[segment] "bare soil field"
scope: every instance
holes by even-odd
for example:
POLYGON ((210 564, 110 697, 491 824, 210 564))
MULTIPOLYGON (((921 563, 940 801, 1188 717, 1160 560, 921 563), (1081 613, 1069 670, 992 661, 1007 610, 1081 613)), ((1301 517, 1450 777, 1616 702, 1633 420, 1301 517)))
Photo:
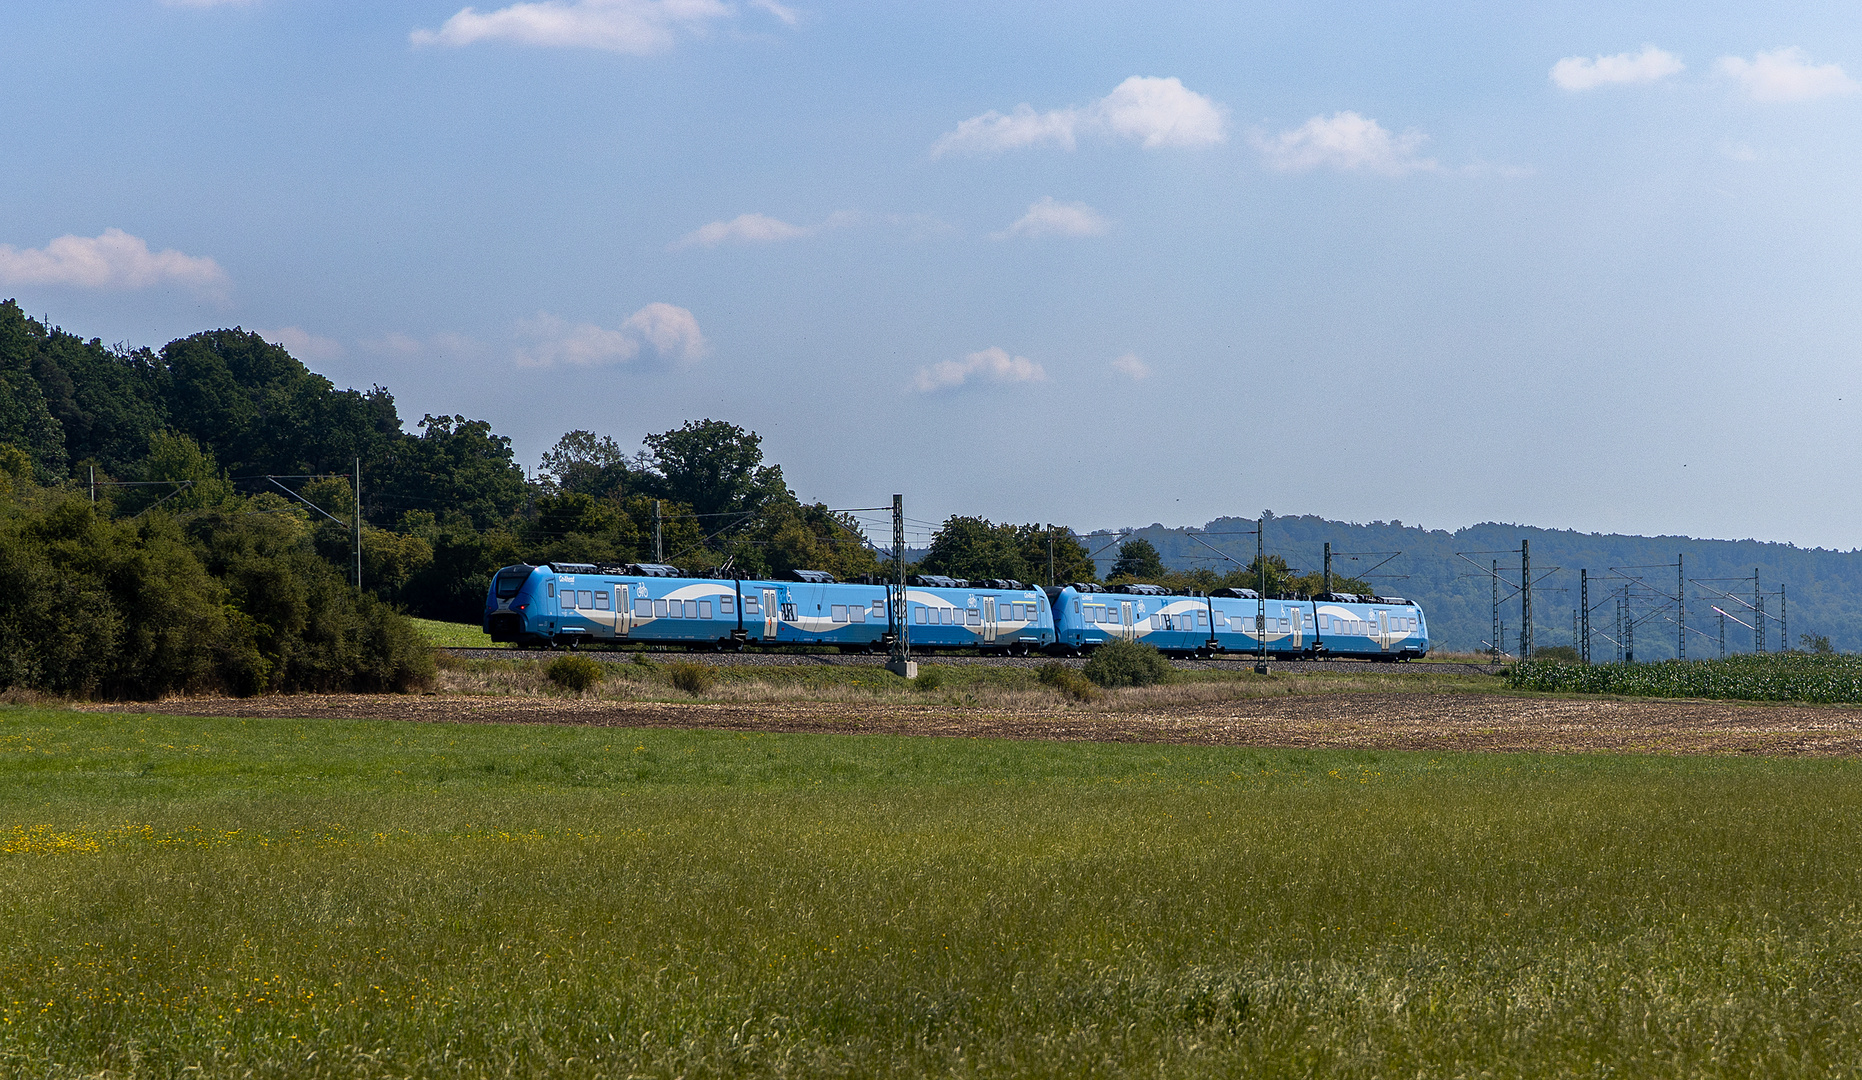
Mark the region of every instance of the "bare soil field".
POLYGON ((191 698, 152 703, 85 705, 86 709, 205 716, 385 719, 411 722, 572 724, 640 728, 701 728, 733 731, 919 735, 939 737, 1166 743, 1273 747, 1505 752, 1817 755, 1862 754, 1862 708, 1693 701, 1568 699, 1461 693, 1323 693, 1236 701, 1182 703, 1163 708, 1113 701, 1098 707, 1015 709, 951 703, 863 704, 828 702, 730 703, 627 702, 548 697, 306 695, 245 699, 191 698))

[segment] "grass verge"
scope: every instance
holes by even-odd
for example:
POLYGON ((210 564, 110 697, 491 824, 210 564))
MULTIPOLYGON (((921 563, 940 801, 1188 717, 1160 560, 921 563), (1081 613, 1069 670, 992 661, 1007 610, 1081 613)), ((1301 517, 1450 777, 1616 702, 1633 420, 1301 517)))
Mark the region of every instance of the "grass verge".
POLYGON ((29 1076, 683 1076, 934 1073, 1000 1076, 1827 1075, 1853 1071, 1862 1037, 1862 774, 1853 760, 1437 755, 353 722, 219 720, 0 709, 0 1071, 29 1076))
POLYGON ((447 622, 409 616, 409 621, 413 623, 428 643, 435 647, 460 648, 491 648, 495 644, 479 625, 447 622))

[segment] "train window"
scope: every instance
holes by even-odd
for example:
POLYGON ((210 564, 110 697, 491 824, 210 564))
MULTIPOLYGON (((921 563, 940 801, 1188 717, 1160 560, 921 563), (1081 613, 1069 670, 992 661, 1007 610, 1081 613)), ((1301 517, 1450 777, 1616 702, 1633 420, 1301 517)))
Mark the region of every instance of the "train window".
POLYGON ((1198 625, 1205 627, 1209 625, 1208 613, 1205 610, 1196 612, 1198 625))
POLYGON ((853 605, 848 607, 847 612, 849 621, 853 623, 863 623, 866 621, 867 609, 861 605, 853 605))
POLYGON ((881 621, 886 618, 885 601, 876 599, 872 603, 872 618, 876 621, 881 621))
POLYGON ((653 614, 655 617, 662 618, 669 616, 668 607, 668 601, 661 599, 652 600, 653 608, 653 614))
POLYGON ((638 599, 633 605, 635 617, 644 619, 653 617, 653 605, 652 601, 645 599, 638 599))
POLYGON ((848 620, 846 605, 831 605, 831 621, 834 623, 846 623, 848 620))
POLYGON ((610 609, 610 593, 605 589, 594 593, 595 609, 605 611, 610 609))
POLYGON ((915 605, 912 607, 913 623, 921 625, 925 624, 927 620, 927 608, 921 605, 915 605))
POLYGON ((699 607, 698 618, 708 620, 713 617, 713 605, 712 601, 706 600, 702 600, 697 602, 699 607))
POLYGON ((756 615, 760 613, 760 607, 759 600, 755 597, 747 596, 743 598, 743 607, 745 615, 756 615))
POLYGON ((692 600, 688 600, 683 603, 684 611, 684 617, 688 619, 696 619, 700 618, 699 606, 697 601, 692 600))
POLYGON ((546 588, 548 596, 553 597, 556 595, 556 587, 554 582, 548 583, 546 588))
POLYGON ((1081 611, 1081 603, 1076 599, 1073 603, 1074 612, 1078 615, 1081 611))
POLYGON ((1218 610, 1214 612, 1213 621, 1214 626, 1218 628, 1225 628, 1228 622, 1228 618, 1225 612, 1218 610))
POLYGON ((578 606, 585 609, 589 609, 593 607, 593 599, 591 590, 578 590, 578 606))
POLYGON ((727 616, 735 615, 735 598, 731 596, 720 596, 718 601, 720 614, 727 616))
POLYGON ((981 621, 981 614, 979 610, 975 609, 969 609, 966 616, 968 625, 975 626, 980 625, 981 621))

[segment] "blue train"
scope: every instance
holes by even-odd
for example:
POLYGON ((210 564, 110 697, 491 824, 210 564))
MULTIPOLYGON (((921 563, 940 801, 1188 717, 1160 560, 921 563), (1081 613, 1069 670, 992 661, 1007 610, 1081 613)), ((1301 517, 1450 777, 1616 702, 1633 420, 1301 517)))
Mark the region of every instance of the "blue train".
MULTIPOLYGON (((1420 607, 1402 598, 1327 594, 1314 599, 1260 599, 1252 590, 1224 589, 1207 595, 1178 593, 1143 583, 1107 588, 1089 582, 1042 589, 1011 580, 968 581, 931 575, 909 577, 904 619, 911 647, 918 651, 965 649, 1024 655, 1036 652, 1077 655, 1114 640, 1144 641, 1173 656, 1265 652, 1276 658, 1348 657, 1395 661, 1417 659, 1429 652, 1427 625, 1420 607)), ((493 640, 528 647, 571 647, 586 643, 634 643, 717 649, 763 646, 833 646, 852 651, 885 649, 896 632, 889 588, 879 583, 841 583, 825 572, 801 570, 768 580, 689 576, 676 567, 654 564, 609 565, 550 563, 504 567, 494 575, 487 594, 483 627, 493 640)))
MULTIPOLYGON (((516 565, 497 571, 487 595, 484 628, 494 641, 530 646, 566 646, 595 642, 629 642, 706 647, 826 645, 853 651, 887 648, 893 636, 889 589, 883 584, 839 583, 828 573, 802 570, 775 580, 688 577, 675 567, 651 564, 604 567, 554 562, 540 566, 516 565)), ((1017 654, 1046 650, 1055 644, 1054 621, 1045 592, 1016 581, 967 582, 945 577, 921 576, 910 579, 905 616, 913 649, 979 649, 1017 654)))
POLYGON ((1113 640, 1145 641, 1170 654, 1205 655, 1222 652, 1259 654, 1265 641, 1265 653, 1278 658, 1346 657, 1396 661, 1418 659, 1428 653, 1427 623, 1419 606, 1401 597, 1367 597, 1338 593, 1307 599, 1261 599, 1253 589, 1221 589, 1206 595, 1174 593, 1157 585, 1131 584, 1110 590, 1095 584, 1077 583, 1055 591, 1057 643, 1068 652, 1083 652, 1113 640))

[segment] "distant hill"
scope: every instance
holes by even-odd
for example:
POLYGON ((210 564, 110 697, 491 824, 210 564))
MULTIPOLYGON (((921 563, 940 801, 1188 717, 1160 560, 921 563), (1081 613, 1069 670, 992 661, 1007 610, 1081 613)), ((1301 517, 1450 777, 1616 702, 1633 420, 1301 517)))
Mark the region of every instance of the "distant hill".
MULTIPOLYGON (((1780 543, 1600 534, 1484 522, 1451 532, 1380 521, 1361 524, 1299 516, 1267 518, 1265 548, 1300 570, 1320 568, 1326 541, 1333 545, 1336 572, 1360 577, 1391 553, 1401 552, 1369 578, 1385 593, 1405 596, 1423 605, 1438 647, 1476 651, 1491 635, 1490 560, 1499 560, 1506 649, 1517 649, 1521 605, 1517 593, 1520 539, 1529 539, 1534 577, 1534 636, 1537 646, 1573 644, 1573 611, 1578 605, 1578 569, 1589 570, 1593 659, 1610 658, 1615 625, 1614 590, 1629 586, 1638 660, 1671 658, 1677 653, 1673 599, 1663 604, 1655 589, 1671 598, 1676 588, 1675 560, 1682 555, 1688 580, 1688 656, 1717 655, 1719 626, 1714 604, 1750 624, 1750 610, 1711 592, 1714 588, 1737 594, 1750 605, 1755 567, 1765 599, 1768 649, 1780 649, 1779 590, 1782 585, 1791 645, 1803 634, 1825 635, 1839 651, 1862 651, 1862 552, 1807 549, 1780 543), (1475 562, 1456 557, 1457 552, 1508 552, 1468 556, 1475 562)), ((1171 568, 1209 567, 1221 573, 1252 561, 1255 553, 1254 520, 1220 517, 1200 529, 1171 529, 1157 524, 1128 533, 1151 541, 1171 568)), ((1117 531, 1098 531, 1085 538, 1102 575, 1116 554, 1117 531)), ((1728 619, 1727 652, 1751 652, 1753 633, 1728 619)))

